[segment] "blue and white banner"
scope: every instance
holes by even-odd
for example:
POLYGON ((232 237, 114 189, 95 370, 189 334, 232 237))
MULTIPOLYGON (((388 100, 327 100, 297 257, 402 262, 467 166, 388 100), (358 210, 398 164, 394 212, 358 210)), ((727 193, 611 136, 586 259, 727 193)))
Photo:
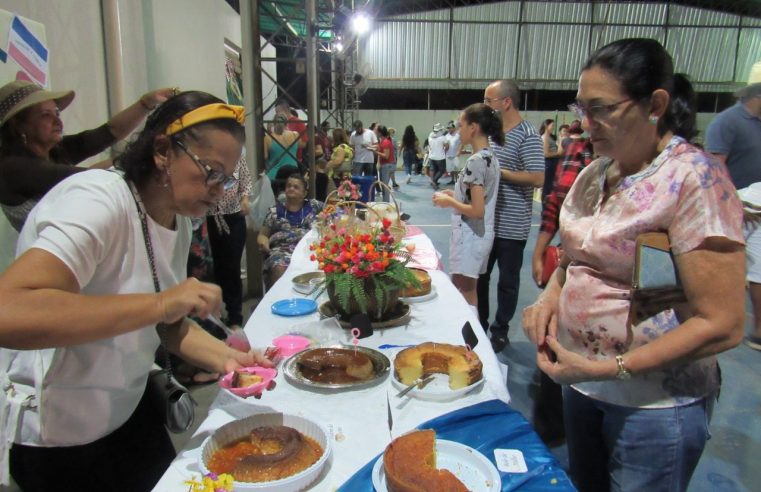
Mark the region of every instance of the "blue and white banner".
POLYGON ((10 27, 7 52, 9 57, 15 61, 33 81, 46 88, 48 77, 48 51, 43 42, 38 39, 24 24, 18 16, 14 16, 10 27))

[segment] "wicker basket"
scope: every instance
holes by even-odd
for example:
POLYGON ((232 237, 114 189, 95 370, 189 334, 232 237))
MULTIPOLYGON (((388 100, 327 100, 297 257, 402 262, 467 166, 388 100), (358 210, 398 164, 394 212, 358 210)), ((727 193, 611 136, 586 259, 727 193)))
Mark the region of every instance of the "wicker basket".
POLYGON ((394 236, 400 239, 406 234, 406 228, 401 218, 400 207, 390 187, 380 181, 376 180, 371 187, 386 188, 389 192, 392 202, 365 202, 357 200, 343 200, 338 197, 338 190, 332 191, 326 198, 326 207, 344 208, 350 214, 358 217, 370 223, 380 222, 383 218, 387 218, 393 222, 389 229, 394 236), (360 212, 360 210, 366 210, 372 212, 372 214, 360 212), (387 213, 390 212, 391 216, 387 213))

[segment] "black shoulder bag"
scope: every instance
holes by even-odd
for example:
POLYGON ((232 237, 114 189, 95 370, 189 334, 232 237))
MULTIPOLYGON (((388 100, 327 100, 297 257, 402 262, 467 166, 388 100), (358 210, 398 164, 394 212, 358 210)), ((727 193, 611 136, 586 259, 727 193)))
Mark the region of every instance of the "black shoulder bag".
MULTIPOLYGON (((174 433, 182 433, 192 426, 194 419, 196 402, 186 387, 179 383, 172 373, 170 357, 165 340, 165 325, 159 323, 156 328, 163 350, 165 368, 152 370, 148 380, 147 392, 160 418, 164 423, 168 430, 174 433)), ((146 213, 138 192, 133 183, 127 180, 131 192, 135 201, 141 223, 145 245, 151 269, 155 291, 160 293, 160 287, 152 244, 149 233, 146 213)))

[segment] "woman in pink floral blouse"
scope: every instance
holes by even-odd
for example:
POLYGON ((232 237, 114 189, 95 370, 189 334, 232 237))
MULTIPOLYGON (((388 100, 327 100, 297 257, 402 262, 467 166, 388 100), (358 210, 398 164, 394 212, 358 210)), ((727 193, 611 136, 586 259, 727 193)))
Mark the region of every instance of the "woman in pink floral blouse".
POLYGON ((720 383, 716 354, 736 346, 742 339, 744 308, 744 262, 741 205, 724 167, 687 141, 694 135, 694 94, 687 78, 673 74, 671 56, 655 41, 648 39, 623 39, 610 44, 593 53, 581 72, 575 108, 600 158, 583 170, 567 195, 560 214, 560 232, 566 257, 536 302, 524 310, 524 331, 538 346, 537 365, 563 387, 564 409, 571 473, 580 490, 685 490, 708 438, 707 426, 720 383), (629 320, 631 283, 637 235, 654 231, 667 232, 687 301, 677 312, 669 306, 647 319, 633 323, 629 320))

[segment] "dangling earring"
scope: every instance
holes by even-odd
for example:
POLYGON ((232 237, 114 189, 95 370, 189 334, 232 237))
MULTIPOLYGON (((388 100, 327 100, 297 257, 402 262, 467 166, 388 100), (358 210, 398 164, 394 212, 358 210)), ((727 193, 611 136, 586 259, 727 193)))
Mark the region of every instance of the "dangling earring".
POLYGON ((658 117, 656 116, 650 116, 649 118, 649 122, 654 125, 658 123, 658 117))
POLYGON ((171 178, 171 173, 169 169, 165 168, 166 179, 162 181, 161 186, 164 188, 168 188, 171 178))
POLYGON ((25 133, 22 133, 20 134, 22 142, 25 146, 27 143, 27 137, 25 133))

